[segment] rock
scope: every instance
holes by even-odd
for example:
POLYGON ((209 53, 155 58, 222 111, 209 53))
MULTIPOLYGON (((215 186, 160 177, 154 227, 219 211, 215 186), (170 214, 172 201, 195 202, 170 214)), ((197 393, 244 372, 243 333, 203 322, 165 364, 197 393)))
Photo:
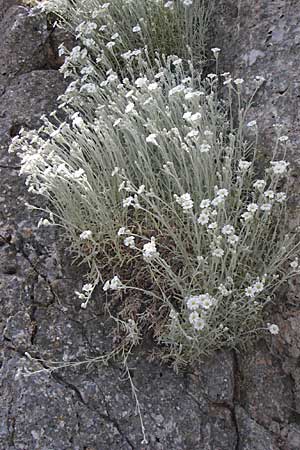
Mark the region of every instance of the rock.
POLYGON ((7 10, 0 23, 1 46, 0 49, 0 85, 5 86, 17 75, 23 74, 35 70, 45 68, 47 64, 48 46, 48 42, 49 33, 47 26, 46 18, 39 13, 32 13, 30 9, 23 6, 13 6, 7 10))
POLYGON ((19 76, 14 79, 6 89, 5 93, 1 97, 1 110, 5 112, 4 116, 0 117, 0 140, 6 141, 18 134, 21 128, 31 128, 40 124, 40 117, 53 108, 57 97, 62 91, 65 85, 61 76, 56 70, 35 70, 19 76))
POLYGON ((290 413, 293 407, 293 388, 290 377, 286 375, 278 362, 268 351, 264 345, 260 345, 255 352, 251 355, 243 357, 240 362, 240 368, 243 378, 243 383, 241 387, 241 396, 248 412, 256 422, 266 427, 270 426, 271 422, 274 420, 282 424, 289 419, 290 413))
POLYGON ((274 441, 271 434, 265 429, 247 415, 245 411, 240 407, 236 407, 236 414, 239 433, 239 439, 238 450, 279 450, 279 448, 274 441))
POLYGON ((266 80, 255 97, 249 116, 249 120, 256 119, 259 127, 261 144, 267 149, 271 150, 275 140, 274 123, 283 124, 282 134, 288 135, 293 146, 289 148, 290 156, 297 160, 297 149, 300 143, 300 115, 298 106, 300 93, 299 72, 299 66, 300 30, 299 26, 300 4, 298 0, 242 0, 238 3, 234 0, 220 0, 215 8, 214 37, 211 43, 212 47, 216 46, 222 49, 220 56, 221 71, 231 71, 235 77, 244 78, 248 84, 258 76, 263 76, 266 80))
POLYGON ((17 0, 0 0, 0 21, 2 20, 8 9, 12 7, 13 6, 17 5, 20 2, 17 0))
MULTIPOLYGON (((1 352, 0 385, 1 395, 0 422, 0 448, 4 450, 128 450, 295 450, 300 448, 297 401, 300 397, 300 377, 298 363, 300 345, 297 288, 289 302, 295 301, 294 309, 284 309, 273 322, 278 323, 282 334, 265 344, 260 342, 254 350, 236 358, 232 352, 219 352, 213 358, 176 374, 168 367, 147 360, 147 348, 138 348, 128 360, 128 372, 120 361, 109 364, 78 364, 98 357, 112 349, 112 324, 104 313, 104 298, 97 292, 86 310, 82 310, 74 291, 82 288, 84 270, 71 267, 71 255, 59 241, 59 236, 53 228, 35 228, 40 215, 24 208, 24 202, 31 201, 18 170, 19 160, 13 155, 7 155, 7 144, 23 125, 28 128, 39 127, 41 115, 50 113, 56 106, 56 97, 63 92, 65 85, 61 75, 53 69, 62 63, 57 54, 58 45, 64 37, 62 31, 48 29, 45 17, 15 4, 14 0, 0 0, 0 34, 2 38, 0 52, 0 206, 0 332, 1 352), (66 362, 71 360, 78 365, 49 372, 50 361, 66 362), (149 445, 142 444, 141 417, 149 445), (136 398, 139 402, 141 418, 137 413, 136 398), (135 387, 135 392, 128 378, 129 372, 135 387)), ((262 74, 266 79, 255 100, 250 117, 257 116, 261 134, 261 142, 270 150, 273 142, 272 115, 283 121, 293 144, 298 144, 300 139, 297 107, 299 60, 295 57, 299 47, 299 2, 273 0, 219 0, 212 46, 222 47, 221 64, 223 70, 229 68, 236 76, 250 78, 262 74)))

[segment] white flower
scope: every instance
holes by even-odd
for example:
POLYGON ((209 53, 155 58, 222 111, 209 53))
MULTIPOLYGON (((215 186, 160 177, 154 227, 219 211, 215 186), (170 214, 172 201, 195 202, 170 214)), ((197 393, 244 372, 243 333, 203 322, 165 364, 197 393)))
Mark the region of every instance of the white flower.
POLYGON ((150 260, 154 258, 159 256, 159 254, 157 251, 157 250, 154 237, 151 237, 150 243, 144 244, 143 249, 143 258, 146 260, 150 260))
POLYGON ((264 180, 257 180, 253 185, 254 188, 261 191, 262 190, 264 189, 266 185, 266 181, 264 180))
POLYGON ((199 309, 201 305, 200 296, 190 296, 185 299, 187 306, 188 309, 191 310, 195 310, 199 309))
POLYGON ((219 258, 222 258, 220 257, 224 256, 224 250, 220 248, 215 248, 212 252, 212 256, 219 258))
POLYGON ((86 292, 90 292, 89 293, 93 290, 94 287, 93 284, 89 283, 85 284, 84 284, 82 288, 82 291, 86 292))
POLYGON ((73 121, 72 120, 72 125, 75 126, 80 129, 81 128, 84 126, 84 122, 82 118, 79 115, 79 113, 74 113, 72 117, 73 121))
POLYGON ((221 230, 222 234, 226 235, 230 235, 234 234, 235 230, 233 226, 229 225, 224 225, 221 230))
POLYGON ((272 169, 274 174, 279 175, 280 175, 286 172, 288 167, 289 163, 283 160, 279 161, 275 161, 271 162, 272 169))
POLYGON ((208 225, 208 229, 216 229, 218 226, 217 222, 213 222, 208 225))
POLYGON ((85 230, 87 231, 83 231, 80 235, 79 238, 82 240, 87 240, 92 238, 92 231, 89 230, 85 230))
POLYGON ((229 290, 222 284, 220 284, 220 287, 219 285, 218 289, 222 296, 226 297, 230 295, 233 292, 229 290))
POLYGON ((139 186, 137 193, 139 195, 140 195, 145 192, 145 185, 140 185, 142 186, 139 186))
POLYGON ((229 244, 233 245, 237 244, 237 243, 239 240, 239 236, 238 236, 234 234, 233 234, 229 236, 228 235, 227 241, 228 239, 229 244))
POLYGON ((244 160, 240 160, 238 166, 241 171, 245 171, 248 170, 251 165, 251 162, 246 161, 244 160))
POLYGON ((200 208, 203 209, 205 209, 209 207, 211 203, 212 202, 208 199, 203 199, 200 204, 200 208))
POLYGON ((129 206, 134 205, 135 200, 134 197, 130 196, 128 197, 125 199, 124 199, 122 203, 124 208, 129 206))
POLYGON ((122 283, 118 277, 119 276, 114 276, 112 280, 110 282, 110 289, 113 290, 117 290, 121 288, 123 286, 122 283))
POLYGON ((47 226, 51 225, 51 223, 48 219, 42 218, 41 218, 38 223, 37 226, 37 228, 40 228, 42 226, 47 226))
POLYGON ((188 100, 193 100, 194 98, 198 98, 199 96, 205 94, 198 91, 192 91, 185 94, 185 99, 188 100))
POLYGON ((192 114, 190 118, 191 123, 192 122, 196 122, 200 120, 202 116, 200 112, 198 112, 193 114, 192 114))
POLYGON ((173 9, 173 1, 169 0, 171 1, 167 1, 164 5, 165 8, 173 9))
POLYGON ((129 232, 131 232, 125 228, 127 227, 123 227, 119 228, 119 229, 117 233, 118 236, 121 236, 128 233, 129 232))
POLYGON ((204 326, 205 328, 206 323, 204 319, 200 317, 199 318, 194 320, 193 325, 195 329, 195 330, 199 331, 203 330, 204 326))
POLYGON ((199 217, 198 216, 197 222, 202 225, 206 225, 209 221, 209 214, 205 212, 202 212, 199 217))
POLYGON ((159 145, 157 141, 156 142, 157 134, 151 133, 153 134, 151 134, 146 137, 146 141, 147 143, 151 143, 157 146, 159 145))
POLYGON ((282 202, 286 201, 287 197, 286 193, 282 192, 280 192, 276 194, 276 200, 278 203, 282 203, 282 202))
POLYGON ((148 86, 148 90, 150 91, 154 91, 157 90, 159 86, 158 83, 154 82, 152 84, 151 82, 148 86))
POLYGON ((106 46, 109 50, 110 49, 114 46, 115 46, 116 42, 115 44, 115 41, 111 41, 107 43, 106 46))
POLYGON ((264 211, 270 211, 272 207, 272 204, 270 203, 265 203, 267 204, 262 204, 260 207, 261 210, 264 211))
POLYGON ((184 6, 191 6, 193 4, 193 0, 183 0, 182 2, 184 6))
POLYGON ((217 48, 212 48, 211 50, 215 57, 217 57, 220 51, 221 51, 220 48, 215 47, 217 48))
POLYGON ((218 196, 212 200, 211 203, 212 205, 216 207, 219 206, 219 205, 224 203, 225 198, 222 196, 218 196))
POLYGON ((276 335, 279 334, 279 327, 275 324, 267 324, 267 328, 272 335, 276 335))
POLYGON ((263 282, 258 280, 254 283, 252 288, 255 293, 259 293, 263 291, 264 289, 264 284, 263 282))
POLYGON ((168 94, 169 96, 170 97, 185 90, 185 86, 181 84, 178 85, 171 89, 170 90, 168 94))
POLYGON ((246 221, 251 221, 249 220, 253 219, 253 214, 248 211, 246 212, 244 212, 241 216, 242 219, 246 221))
POLYGON ((253 120, 251 121, 247 124, 248 129, 249 128, 256 127, 257 125, 257 124, 256 120, 253 120))
POLYGON ((194 129, 193 129, 189 132, 188 132, 185 138, 188 139, 196 137, 199 135, 199 131, 194 129))
POLYGON ((234 83, 238 86, 244 83, 244 80, 240 78, 238 78, 234 80, 234 83))
POLYGON ((193 201, 189 193, 185 193, 187 194, 184 194, 179 197, 175 194, 174 197, 177 203, 181 205, 184 210, 188 210, 193 208, 193 201))
POLYGON ((285 142, 289 140, 289 137, 287 136, 282 136, 278 138, 278 141, 281 142, 285 142))
POLYGON ((251 213, 252 214, 254 214, 258 209, 258 205, 255 203, 250 203, 252 204, 248 204, 247 209, 247 211, 251 213))
POLYGON ((216 195, 219 196, 223 197, 227 197, 228 195, 229 194, 227 189, 223 188, 224 189, 220 189, 216 191, 216 195))
POLYGON ((129 102, 127 106, 126 105, 125 113, 129 113, 133 111, 134 109, 134 105, 135 107, 134 103, 130 102, 129 102))
POLYGON ((206 143, 202 143, 199 148, 200 152, 202 153, 206 153, 210 151, 211 147, 207 142, 206 143))
POLYGON ((175 59, 177 60, 172 61, 172 64, 176 66, 176 65, 180 65, 182 63, 182 59, 180 58, 175 59))
POLYGON ((216 302, 215 298, 212 297, 208 294, 203 294, 199 296, 200 298, 200 303, 202 308, 206 310, 210 309, 211 305, 212 307, 216 302))
POLYGON ((135 84, 137 87, 141 88, 147 85, 148 79, 145 77, 141 77, 136 79, 135 84))
POLYGON ((131 248, 135 248, 135 240, 134 236, 129 236, 124 239, 124 245, 131 248))
POLYGON ((298 259, 296 256, 295 260, 290 263, 290 265, 293 269, 297 269, 299 264, 298 259))
POLYGON ((274 191, 270 190, 266 191, 265 191, 263 195, 265 195, 263 196, 270 199, 274 199, 275 195, 274 191))
POLYGON ((187 111, 182 115, 184 116, 182 116, 184 120, 189 121, 190 121, 190 119, 192 115, 193 114, 189 111, 187 111))
POLYGON ((139 24, 138 24, 132 28, 132 31, 135 33, 139 33, 141 30, 141 28, 139 24))
POLYGON ((251 287, 247 287, 245 290, 245 295, 250 298, 254 298, 255 296, 256 291, 252 288, 254 287, 249 286, 251 287))
POLYGON ((109 290, 110 288, 110 280, 108 280, 108 282, 107 280, 103 286, 103 289, 105 292, 109 290))
POLYGON ((199 317, 199 314, 195 311, 193 311, 189 316, 189 321, 194 327, 197 331, 198 331, 202 330, 205 326, 205 322, 203 318, 199 317))

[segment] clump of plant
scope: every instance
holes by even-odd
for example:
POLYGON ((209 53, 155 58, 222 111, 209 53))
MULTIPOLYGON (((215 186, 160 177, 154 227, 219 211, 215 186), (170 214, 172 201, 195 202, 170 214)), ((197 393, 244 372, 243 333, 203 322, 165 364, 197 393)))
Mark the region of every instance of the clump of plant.
MULTIPOLYGON (((61 123, 56 112, 38 131, 23 132, 20 137, 13 140, 11 151, 18 151, 22 159, 21 174, 26 174, 29 190, 46 198, 49 204, 39 225, 50 226, 59 225, 77 258, 90 266, 88 281, 78 294, 82 308, 86 308, 96 287, 100 285, 113 304, 109 309, 124 334, 124 342, 137 342, 150 332, 161 345, 168 357, 188 361, 209 354, 221 348, 235 348, 249 342, 263 323, 263 311, 281 284, 298 272, 296 234, 288 234, 286 207, 289 165, 284 159, 286 137, 279 134, 274 152, 265 168, 257 166, 257 128, 255 120, 246 124, 247 105, 243 104, 243 79, 232 80, 229 74, 210 74, 203 80, 190 59, 174 56, 176 48, 167 56, 156 54, 149 62, 148 51, 152 43, 150 34, 145 47, 125 58, 121 72, 102 66, 84 47, 73 50, 66 63, 68 74, 74 73, 75 79, 61 98, 65 121, 61 123), (254 139, 250 144, 245 137, 245 127, 253 131, 254 139), (218 92, 221 83, 227 91, 227 98, 220 99, 218 92), (237 118, 233 118, 233 101, 238 105, 237 118)), ((105 56, 106 62, 115 56, 113 45, 105 56)), ((106 42, 100 32, 98 42, 106 42)), ((154 8, 162 2, 149 2, 154 8)), ((216 58, 220 49, 212 49, 216 58)), ((258 76, 257 87, 263 81, 258 76)), ((123 2, 130 8, 132 2, 123 2)), ((97 35, 99 24, 93 31, 97 35)))
POLYGON ((121 72, 126 61, 146 50, 147 54, 147 64, 152 63, 157 53, 161 54, 170 55, 175 52, 180 57, 184 58, 191 54, 198 65, 204 58, 205 41, 209 15, 213 5, 214 1, 208 3, 203 0, 176 0, 172 1, 160 0, 115 0, 108 2, 101 0, 88 0, 84 1, 68 0, 47 0, 42 5, 42 9, 50 13, 55 13, 62 25, 68 27, 82 44, 90 56, 102 66, 104 62, 112 69, 121 72))

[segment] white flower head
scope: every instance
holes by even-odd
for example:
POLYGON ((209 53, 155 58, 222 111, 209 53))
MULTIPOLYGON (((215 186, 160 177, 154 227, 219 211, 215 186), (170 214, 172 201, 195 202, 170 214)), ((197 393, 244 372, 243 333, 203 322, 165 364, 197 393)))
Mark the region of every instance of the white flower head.
POLYGON ((234 234, 230 235, 229 235, 227 239, 228 243, 232 245, 236 245, 239 240, 239 236, 238 236, 234 234))
POLYGON ((251 212, 247 211, 245 212, 242 214, 241 213, 241 218, 245 221, 249 221, 253 219, 253 214, 251 212))
POLYGON ((209 207, 211 203, 212 202, 208 199, 203 199, 200 204, 200 208, 203 209, 209 208, 209 207))
POLYGON ((117 233, 118 236, 126 235, 124 234, 130 233, 130 230, 127 230, 126 227, 120 227, 117 233))
POLYGON ((272 204, 270 203, 264 203, 266 204, 262 204, 260 207, 261 210, 264 211, 269 212, 272 208, 272 204))
POLYGON ((246 161, 244 160, 240 160, 238 164, 238 166, 241 171, 245 171, 249 169, 251 165, 251 162, 246 161))
POLYGON ((148 135, 146 138, 146 142, 148 143, 152 143, 152 144, 157 146, 159 145, 156 139, 157 138, 157 134, 151 133, 153 134, 148 135))
POLYGON ((286 193, 282 192, 280 192, 276 194, 276 200, 278 203, 282 203, 287 200, 287 196, 286 193))
POLYGON ((247 127, 250 128, 257 127, 257 121, 255 120, 253 120, 247 123, 247 127))
POLYGON ((261 179, 259 180, 257 180, 253 185, 254 188, 260 191, 264 189, 266 185, 266 181, 261 179))
POLYGON ((209 214, 205 211, 201 213, 198 218, 197 221, 199 224, 204 225, 208 224, 209 220, 209 214))
POLYGON ((212 255, 213 256, 219 258, 223 257, 224 255, 224 250, 221 248, 215 248, 214 250, 213 248, 212 255))
POLYGON ((297 256, 294 260, 294 261, 291 262, 290 265, 292 269, 297 269, 299 264, 299 263, 297 256))
POLYGON ((198 332, 204 328, 206 324, 204 319, 200 317, 198 313, 195 311, 193 311, 189 316, 189 321, 198 332))
POLYGON ((88 240, 92 238, 92 231, 88 230, 86 230, 82 232, 79 237, 82 240, 88 240))
POLYGON ((199 148, 200 153, 208 153, 211 149, 211 145, 206 142, 205 142, 201 144, 199 148))
POLYGON ((193 311, 199 309, 201 306, 201 301, 200 296, 191 296, 186 298, 185 297, 186 304, 188 309, 193 311))
POLYGON ((278 335, 279 333, 279 327, 275 324, 267 324, 267 328, 272 335, 278 335))
POLYGON ((138 33, 141 32, 141 28, 139 24, 138 24, 132 28, 132 30, 134 33, 138 33))
POLYGON ((227 189, 223 188, 222 189, 218 189, 216 192, 216 195, 224 198, 228 196, 229 193, 227 189))
POLYGON ((182 206, 183 210, 189 210, 193 208, 193 201, 189 193, 186 193, 178 197, 175 193, 174 197, 177 203, 181 206, 182 206))
POLYGON ((147 86, 148 80, 146 77, 141 77, 136 79, 135 84, 138 88, 141 88, 147 86))
POLYGON ((189 7, 187 6, 191 6, 193 4, 193 0, 182 0, 183 5, 189 7))
POLYGON ((212 48, 211 50, 215 58, 218 56, 221 50, 220 48, 214 47, 216 48, 212 48))
POLYGON ((144 244, 143 249, 143 256, 144 260, 150 260, 155 258, 159 256, 159 252, 157 250, 155 241, 155 237, 151 237, 150 243, 144 244))
POLYGON ((230 235, 234 234, 235 230, 233 226, 231 225, 224 225, 221 230, 222 234, 226 235, 230 235))
POLYGON ((134 103, 130 102, 129 102, 125 109, 125 113, 127 114, 132 112, 133 110, 134 112, 134 105, 135 107, 134 103))
POLYGON ((286 172, 289 165, 290 164, 286 161, 282 160, 280 161, 275 161, 271 162, 272 170, 275 175, 281 175, 285 173, 286 172))
POLYGON ((251 213, 252 214, 254 214, 258 209, 259 208, 257 204, 255 203, 251 203, 247 205, 247 211, 251 213))
POLYGON ((124 245, 126 246, 134 249, 135 247, 135 237, 133 236, 129 236, 124 239, 124 245))
POLYGON ((238 78, 234 80, 234 83, 238 86, 242 85, 244 82, 245 81, 241 78, 238 78))

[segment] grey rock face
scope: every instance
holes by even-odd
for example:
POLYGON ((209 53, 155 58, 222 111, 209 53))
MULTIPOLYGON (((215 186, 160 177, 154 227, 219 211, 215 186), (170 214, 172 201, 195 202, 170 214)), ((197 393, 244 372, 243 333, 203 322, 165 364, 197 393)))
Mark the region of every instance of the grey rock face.
POLYGON ((270 149, 274 143, 274 123, 283 124, 283 132, 289 136, 294 149, 293 153, 294 159, 298 159, 296 152, 300 142, 300 118, 299 105, 300 91, 299 68, 300 36, 300 4, 298 0, 222 0, 216 4, 215 23, 215 31, 217 35, 213 39, 213 45, 221 47, 221 70, 232 72, 236 76, 244 78, 248 84, 258 76, 263 76, 266 80, 253 102, 253 106, 248 119, 257 119, 258 126, 261 131, 261 141, 265 147, 270 149))
MULTIPOLYGON (((102 297, 97 296, 87 310, 82 310, 73 292, 81 289, 81 272, 70 265, 71 256, 64 249, 55 230, 47 228, 37 230, 36 225, 40 215, 24 208, 24 203, 31 200, 18 173, 18 158, 7 153, 8 142, 21 126, 38 127, 41 115, 55 109, 56 98, 64 89, 64 81, 58 72, 52 69, 61 62, 53 58, 62 34, 48 30, 45 18, 19 6, 12 0, 0 0, 0 267, 0 341, 1 357, 0 380, 1 403, 0 414, 0 450, 248 450, 296 450, 300 448, 298 418, 299 414, 300 382, 298 359, 300 354, 299 313, 296 301, 299 295, 298 287, 291 288, 287 305, 278 308, 273 320, 280 326, 281 335, 266 343, 260 342, 254 350, 244 355, 227 352, 219 352, 211 360, 193 367, 178 375, 166 367, 147 360, 145 349, 139 349, 128 363, 132 379, 136 387, 148 443, 142 444, 141 426, 131 388, 122 364, 80 366, 48 372, 49 361, 80 361, 99 356, 111 349, 111 324, 104 313, 102 297)), ((299 60, 295 57, 299 47, 298 31, 300 15, 300 4, 291 1, 241 0, 239 9, 235 1, 221 0, 222 11, 217 9, 216 36, 212 46, 222 47, 222 66, 245 78, 263 74, 267 81, 259 93, 251 114, 258 117, 263 142, 271 145, 272 114, 283 120, 293 143, 299 142, 297 99, 299 60)))

